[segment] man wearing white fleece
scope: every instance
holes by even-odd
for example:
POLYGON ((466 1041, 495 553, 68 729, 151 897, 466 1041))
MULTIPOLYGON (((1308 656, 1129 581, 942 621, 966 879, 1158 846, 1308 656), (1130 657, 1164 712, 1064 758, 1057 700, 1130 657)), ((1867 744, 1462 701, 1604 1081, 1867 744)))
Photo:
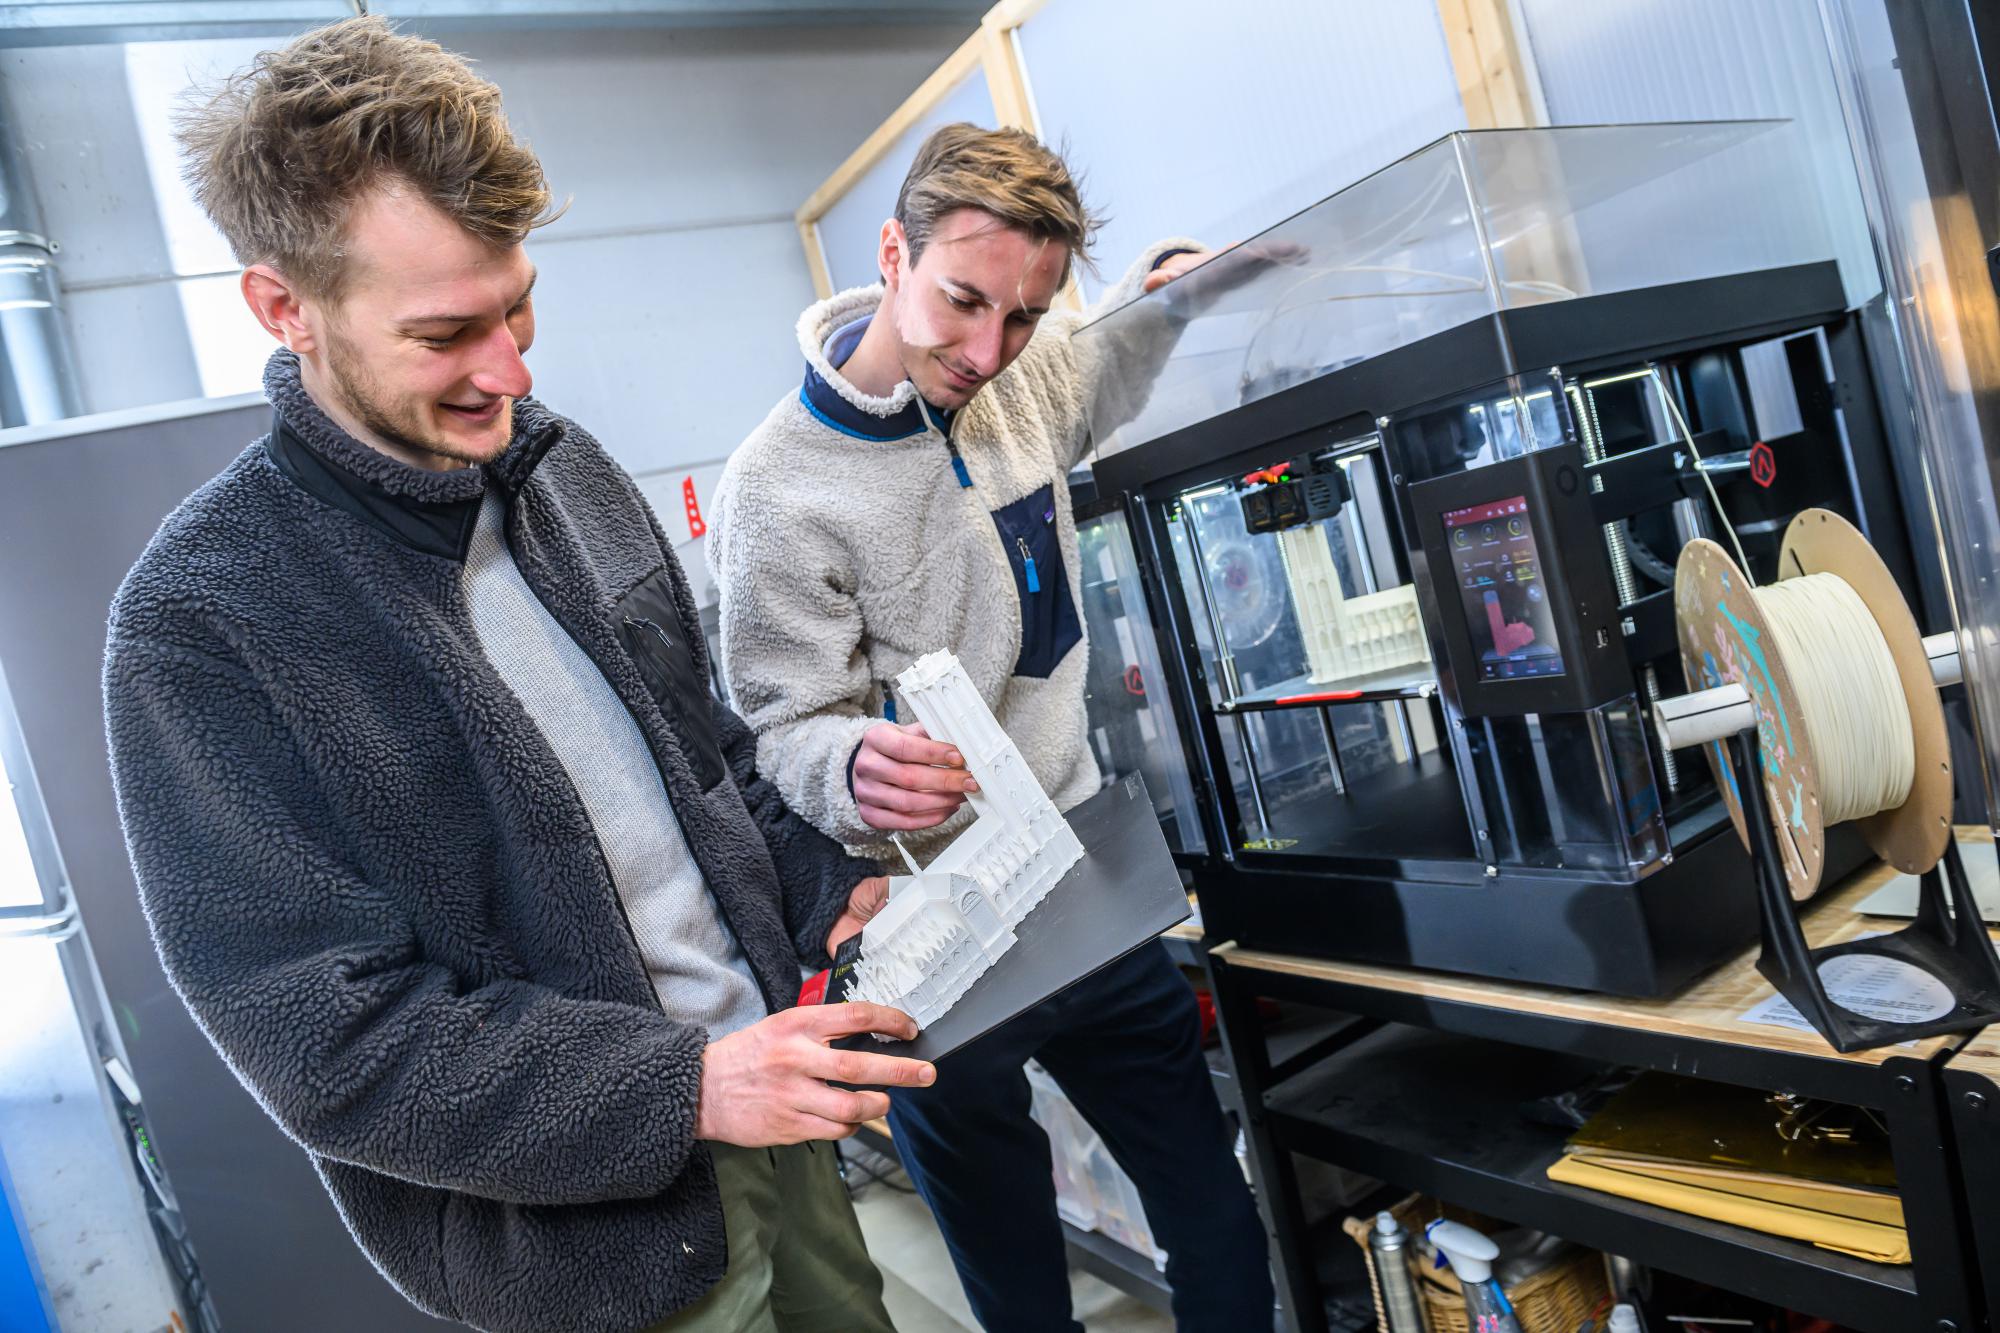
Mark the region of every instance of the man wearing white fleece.
MULTIPOLYGON (((924 856, 964 828, 963 793, 974 785, 956 751, 897 721, 893 678, 925 652, 953 651, 1050 796, 1065 810, 1097 791, 1101 780, 1087 740, 1077 543, 1065 480, 1087 445, 1086 401, 1101 388, 1144 383, 1155 366, 1100 364, 1072 336, 1085 317, 1051 308, 1096 227, 1063 160, 1023 132, 954 125, 935 132, 919 151, 879 240, 883 285, 844 292, 807 310, 797 326, 806 374, 729 461, 716 501, 708 548, 721 592, 722 659, 735 707, 758 735, 758 765, 797 813, 854 848, 882 847, 893 830, 924 856)), ((934 1088, 892 1095, 891 1125, 906 1165, 943 1231, 974 1312, 988 1331, 1074 1329, 1046 1137, 1031 1120, 1023 1062, 1034 1057, 1054 1076, 1138 1186, 1157 1242, 1166 1250, 1176 1323, 1184 1330, 1269 1328, 1273 1307, 1264 1234, 1233 1157, 1200 1047, 1192 992, 1157 946, 1139 951, 941 1061, 934 1088)), ((1154 245, 1104 297, 1108 309, 1174 279, 1207 256, 1191 241, 1154 245)), ((1161 311, 1157 355, 1163 357, 1175 332, 1161 311)), ((853 912, 864 919, 880 903, 857 892, 853 912)))

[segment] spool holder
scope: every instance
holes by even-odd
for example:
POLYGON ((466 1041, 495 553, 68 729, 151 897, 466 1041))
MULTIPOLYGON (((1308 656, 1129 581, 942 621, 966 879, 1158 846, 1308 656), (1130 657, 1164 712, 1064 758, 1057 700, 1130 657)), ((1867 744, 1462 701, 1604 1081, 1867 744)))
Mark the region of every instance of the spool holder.
POLYGON ((1762 946, 1757 970, 1842 1054, 1940 1034, 1980 1028, 2000 1019, 2000 957, 1988 935, 1966 876, 1956 839, 1948 839, 1940 861, 1921 874, 1918 912, 1910 926, 1891 934, 1814 948, 1806 941, 1776 842, 1762 778, 1763 764, 1757 730, 1753 724, 1723 739, 1745 814, 1759 904, 1762 946), (1818 970, 1823 962, 1849 955, 1879 956, 1917 967, 1947 987, 1956 1003, 1950 1013, 1933 1020, 1909 1023, 1870 1018, 1836 1004, 1828 996, 1818 970))

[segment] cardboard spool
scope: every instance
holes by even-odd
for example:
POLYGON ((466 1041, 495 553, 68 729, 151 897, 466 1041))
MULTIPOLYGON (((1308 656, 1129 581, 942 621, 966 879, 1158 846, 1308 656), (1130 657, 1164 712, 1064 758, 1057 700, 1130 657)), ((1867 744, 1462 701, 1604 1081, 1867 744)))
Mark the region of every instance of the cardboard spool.
MULTIPOLYGON (((1739 682, 1747 688, 1757 712, 1771 820, 1793 899, 1805 899, 1817 891, 1823 866, 1825 829, 1818 768, 1798 708, 1798 694, 1754 594, 1754 588, 1721 545, 1699 538, 1683 548, 1676 568, 1675 607, 1683 664, 1691 690, 1739 682)), ((1942 709, 1918 629, 1898 586, 1866 538, 1845 519, 1825 509, 1809 509, 1796 516, 1786 530, 1780 557, 1780 579, 1830 572, 1846 581, 1867 607, 1892 655, 1909 715, 1916 759, 1911 789, 1903 804, 1859 821, 1866 841, 1885 862, 1908 874, 1920 874, 1937 864, 1949 839, 1953 782, 1942 709)), ((1720 742, 1703 747, 1740 838, 1748 848, 1743 811, 1726 754, 1720 742)))

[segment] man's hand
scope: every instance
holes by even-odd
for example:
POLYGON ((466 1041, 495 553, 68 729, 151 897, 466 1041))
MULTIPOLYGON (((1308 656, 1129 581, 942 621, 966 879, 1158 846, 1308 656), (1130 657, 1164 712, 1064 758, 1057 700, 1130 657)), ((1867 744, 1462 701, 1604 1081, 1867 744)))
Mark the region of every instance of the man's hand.
POLYGON ((836 1003, 783 1010, 710 1044, 704 1052, 695 1137, 755 1148, 846 1137, 861 1123, 887 1115, 890 1100, 885 1092, 844 1090, 828 1086, 829 1080, 860 1086, 926 1086, 935 1081, 935 1069, 929 1062, 880 1054, 830 1049, 828 1041, 858 1033, 877 1033, 906 1040, 917 1036, 917 1024, 902 1011, 867 1003, 836 1003))
POLYGON ((955 747, 930 740, 921 725, 881 723, 864 733, 853 768, 853 789, 862 822, 875 829, 897 831, 929 829, 945 821, 964 802, 964 793, 979 790, 976 782, 964 769, 964 759, 955 747))
POLYGON ((852 892, 846 908, 831 929, 825 945, 828 957, 832 958, 843 942, 863 929, 869 920, 888 903, 888 878, 877 876, 861 880, 852 892))
POLYGON ((1185 251, 1171 255, 1143 278, 1142 289, 1144 293, 1150 293, 1210 260, 1218 252, 1204 251, 1185 251))
POLYGON ((1261 240, 1210 251, 1176 253, 1143 278, 1143 291, 1148 294, 1197 269, 1222 254, 1232 255, 1231 262, 1189 283, 1192 298, 1213 298, 1243 284, 1274 266, 1300 266, 1307 262, 1310 252, 1297 242, 1261 240))

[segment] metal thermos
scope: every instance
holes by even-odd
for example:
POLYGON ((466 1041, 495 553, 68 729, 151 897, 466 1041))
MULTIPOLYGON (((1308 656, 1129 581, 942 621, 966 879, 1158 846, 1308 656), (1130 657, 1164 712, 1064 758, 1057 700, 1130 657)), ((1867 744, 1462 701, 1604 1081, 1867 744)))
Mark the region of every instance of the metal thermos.
POLYGON ((1382 1211, 1369 1235, 1369 1248, 1385 1320, 1384 1333, 1429 1333, 1427 1318, 1408 1261, 1409 1234, 1390 1212, 1382 1211))

